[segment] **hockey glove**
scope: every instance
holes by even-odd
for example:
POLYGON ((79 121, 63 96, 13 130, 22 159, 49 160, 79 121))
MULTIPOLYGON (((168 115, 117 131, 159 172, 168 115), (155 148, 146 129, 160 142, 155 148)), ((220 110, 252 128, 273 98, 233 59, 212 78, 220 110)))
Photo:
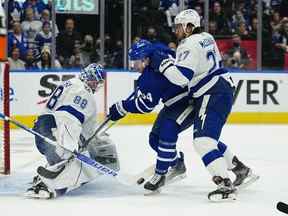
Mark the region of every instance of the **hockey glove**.
POLYGON ((124 109, 122 101, 121 101, 119 102, 118 102, 112 105, 109 109, 109 114, 110 118, 112 121, 116 121, 124 117, 127 113, 128 112, 124 109))

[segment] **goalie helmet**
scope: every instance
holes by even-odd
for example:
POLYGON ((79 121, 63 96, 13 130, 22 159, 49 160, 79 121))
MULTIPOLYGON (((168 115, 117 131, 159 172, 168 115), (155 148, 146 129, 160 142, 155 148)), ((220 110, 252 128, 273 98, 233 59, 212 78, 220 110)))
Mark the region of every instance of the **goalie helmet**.
POLYGON ((187 23, 188 24, 190 23, 196 27, 200 27, 200 17, 196 10, 190 9, 186 9, 188 10, 184 10, 177 14, 177 16, 175 18, 175 25, 180 24, 182 24, 184 31, 186 32, 187 23))
POLYGON ((104 84, 105 72, 103 66, 99 64, 93 63, 90 64, 81 70, 80 75, 80 80, 81 80, 87 84, 91 89, 93 93, 97 90, 104 84))

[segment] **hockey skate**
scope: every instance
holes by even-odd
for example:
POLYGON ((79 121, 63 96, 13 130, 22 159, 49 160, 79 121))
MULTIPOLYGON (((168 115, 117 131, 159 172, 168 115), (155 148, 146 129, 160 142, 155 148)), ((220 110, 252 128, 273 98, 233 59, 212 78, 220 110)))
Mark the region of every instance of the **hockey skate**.
POLYGON ((184 154, 183 152, 179 152, 180 156, 177 161, 176 165, 172 167, 169 169, 167 174, 166 175, 166 184, 169 184, 174 183, 183 179, 186 178, 186 167, 184 161, 184 154))
POLYGON ((230 179, 228 178, 223 179, 222 177, 218 176, 214 176, 213 179, 214 183, 218 186, 218 189, 209 193, 208 195, 208 199, 211 201, 215 202, 230 201, 236 200, 236 190, 233 185, 230 179))
POLYGON ((44 199, 48 199, 55 198, 56 196, 56 192, 53 192, 49 190, 47 186, 38 178, 40 181, 39 180, 36 184, 35 182, 32 187, 27 189, 27 190, 24 195, 25 197, 29 198, 44 199))
POLYGON ((160 188, 165 185, 166 177, 165 175, 160 175, 156 173, 155 173, 151 179, 147 182, 144 185, 144 189, 148 190, 146 191, 148 192, 143 195, 152 195, 158 193, 160 193, 160 188))
POLYGON ((246 166, 240 161, 238 159, 235 155, 232 162, 235 166, 236 165, 232 170, 232 171, 236 176, 236 178, 233 183, 233 186, 237 188, 237 190, 241 190, 245 188, 259 179, 260 177, 252 172, 252 169, 246 166))

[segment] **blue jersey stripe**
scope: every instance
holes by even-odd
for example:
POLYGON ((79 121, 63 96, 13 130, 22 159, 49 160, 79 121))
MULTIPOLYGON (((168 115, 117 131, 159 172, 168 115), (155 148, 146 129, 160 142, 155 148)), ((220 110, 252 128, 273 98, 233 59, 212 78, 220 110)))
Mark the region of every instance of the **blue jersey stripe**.
POLYGON ((214 77, 219 75, 224 74, 228 72, 226 69, 220 68, 222 69, 219 69, 212 73, 208 75, 201 80, 194 86, 190 88, 190 92, 196 92, 202 87, 206 84, 214 77))
POLYGON ((185 67, 177 66, 176 66, 179 71, 189 80, 191 81, 194 75, 194 71, 191 69, 185 67))
POLYGON ((85 118, 84 114, 83 114, 71 106, 69 105, 67 106, 63 106, 59 107, 56 111, 65 111, 69 113, 78 119, 82 125, 84 122, 85 118))

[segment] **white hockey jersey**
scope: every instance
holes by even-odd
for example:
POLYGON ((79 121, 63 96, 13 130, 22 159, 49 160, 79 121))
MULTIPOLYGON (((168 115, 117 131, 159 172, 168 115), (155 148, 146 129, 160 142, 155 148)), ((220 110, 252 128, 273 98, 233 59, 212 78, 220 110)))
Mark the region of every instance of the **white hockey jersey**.
POLYGON ((91 137, 96 129, 96 115, 97 113, 96 108, 96 104, 93 93, 89 87, 83 82, 77 78, 74 78, 59 85, 50 97, 46 104, 45 113, 54 115, 57 127, 56 133, 55 133, 58 144, 73 151, 78 148, 78 143, 80 134, 84 136, 85 140, 91 137))
MULTIPOLYGON (((227 71, 222 68, 222 58, 215 41, 212 35, 208 33, 204 32, 199 34, 193 34, 187 38, 183 39, 177 48, 176 55, 176 59, 174 64, 177 68, 176 73, 181 73, 178 77, 179 82, 177 83, 177 78, 174 74, 174 80, 168 77, 170 73, 163 73, 169 80, 175 84, 180 85, 188 85, 190 91, 193 95, 193 97, 199 97, 212 87, 217 81, 220 75, 227 73, 227 71)), ((175 67, 173 72, 175 75, 175 67)))

